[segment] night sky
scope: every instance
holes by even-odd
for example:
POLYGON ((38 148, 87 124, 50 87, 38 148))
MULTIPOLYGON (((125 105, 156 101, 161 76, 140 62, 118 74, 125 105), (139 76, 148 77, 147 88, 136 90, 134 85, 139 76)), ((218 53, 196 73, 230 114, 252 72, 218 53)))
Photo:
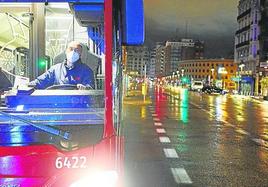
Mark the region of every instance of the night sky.
POLYGON ((227 58, 234 52, 234 35, 237 28, 237 24, 236 20, 237 14, 237 8, 239 0, 144 0, 146 33, 146 45, 152 46, 155 41, 164 41, 172 39, 176 37, 179 38, 188 38, 199 39, 205 41, 205 56, 208 58, 217 58, 222 57, 227 58))

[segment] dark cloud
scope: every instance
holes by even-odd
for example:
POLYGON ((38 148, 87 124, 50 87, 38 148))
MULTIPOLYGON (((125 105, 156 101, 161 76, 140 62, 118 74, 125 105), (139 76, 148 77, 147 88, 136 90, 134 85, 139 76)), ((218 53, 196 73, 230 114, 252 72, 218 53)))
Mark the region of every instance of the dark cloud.
POLYGON ((186 37, 186 32, 189 39, 190 38, 204 40, 206 49, 205 54, 208 58, 219 57, 228 57, 233 49, 234 47, 234 35, 237 25, 236 21, 238 0, 144 0, 145 9, 146 33, 146 44, 151 45, 157 41, 164 41, 172 38, 179 37, 179 38, 186 37))

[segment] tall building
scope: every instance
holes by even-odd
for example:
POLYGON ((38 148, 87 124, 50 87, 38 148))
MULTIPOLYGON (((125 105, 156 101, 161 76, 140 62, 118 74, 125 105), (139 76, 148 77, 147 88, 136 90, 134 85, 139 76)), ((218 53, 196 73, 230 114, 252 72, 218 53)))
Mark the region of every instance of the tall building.
POLYGON ((165 55, 166 57, 165 52, 165 46, 162 44, 158 43, 156 46, 155 64, 155 77, 161 77, 165 76, 165 55))
POLYGON ((261 86, 260 81, 263 77, 264 80, 268 75, 267 69, 268 65, 267 63, 268 57, 268 2, 265 0, 240 0, 238 7, 238 17, 237 15, 238 28, 235 34, 235 50, 234 59, 237 64, 239 64, 239 76, 241 76, 241 89, 245 88, 251 90, 251 94, 259 94, 261 91, 261 86))
POLYGON ((149 64, 149 60, 150 56, 149 49, 147 46, 127 46, 126 49, 126 56, 127 60, 126 65, 126 71, 129 72, 136 72, 140 75, 144 75, 145 71, 145 65, 149 64))
MULTIPOLYGON (((156 56, 160 58, 156 58, 156 61, 158 61, 158 65, 156 62, 156 66, 160 65, 162 66, 162 70, 161 74, 165 75, 165 76, 173 74, 171 73, 175 71, 176 71, 178 66, 179 61, 191 59, 203 59, 204 49, 204 42, 202 41, 190 39, 180 39, 182 40, 174 41, 168 41, 164 44, 162 44, 160 49, 156 51, 156 56), (157 53, 161 53, 161 55, 159 54, 157 53)), ((158 67, 156 67, 156 69, 161 69, 158 67)))
POLYGON ((156 76, 155 72, 156 58, 156 48, 153 48, 150 52, 150 58, 149 62, 150 60, 148 67, 148 75, 150 78, 154 78, 156 77, 155 74, 156 76))
POLYGON ((261 0, 260 4, 261 6, 261 19, 259 23, 260 23, 261 32, 260 33, 260 60, 258 72, 259 73, 258 80, 259 80, 257 90, 259 94, 263 95, 265 100, 268 100, 268 1, 266 0, 261 0))

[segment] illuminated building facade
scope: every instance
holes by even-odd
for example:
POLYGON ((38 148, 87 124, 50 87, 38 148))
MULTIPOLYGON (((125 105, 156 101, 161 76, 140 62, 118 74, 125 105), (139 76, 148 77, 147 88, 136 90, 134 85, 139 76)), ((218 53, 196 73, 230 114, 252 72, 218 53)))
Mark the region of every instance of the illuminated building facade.
POLYGON ((239 66, 238 72, 241 77, 241 92, 247 91, 247 93, 250 88, 250 95, 256 94, 254 95, 262 94, 261 81, 262 79, 266 79, 268 75, 268 70, 267 72, 268 64, 267 62, 268 58, 268 23, 267 25, 268 17, 268 2, 264 0, 240 0, 238 6, 238 17, 237 15, 238 28, 235 34, 235 61, 239 66))
POLYGON ((195 60, 188 60, 180 61, 177 67, 179 71, 174 72, 175 75, 188 77, 191 81, 193 81, 197 80, 202 81, 206 84, 217 84, 218 87, 222 87, 229 90, 236 90, 238 85, 238 82, 236 85, 235 79, 237 71, 237 64, 234 63, 233 59, 199 59, 195 60), (183 71, 183 76, 182 74, 183 71))

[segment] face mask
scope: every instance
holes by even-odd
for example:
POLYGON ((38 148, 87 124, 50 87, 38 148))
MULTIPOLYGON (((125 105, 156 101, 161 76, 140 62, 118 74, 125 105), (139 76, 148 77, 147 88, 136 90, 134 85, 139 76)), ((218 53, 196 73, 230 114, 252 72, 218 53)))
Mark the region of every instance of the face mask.
POLYGON ((78 60, 79 60, 80 56, 78 55, 80 54, 74 51, 72 51, 66 54, 67 60, 67 64, 71 66, 78 60))

